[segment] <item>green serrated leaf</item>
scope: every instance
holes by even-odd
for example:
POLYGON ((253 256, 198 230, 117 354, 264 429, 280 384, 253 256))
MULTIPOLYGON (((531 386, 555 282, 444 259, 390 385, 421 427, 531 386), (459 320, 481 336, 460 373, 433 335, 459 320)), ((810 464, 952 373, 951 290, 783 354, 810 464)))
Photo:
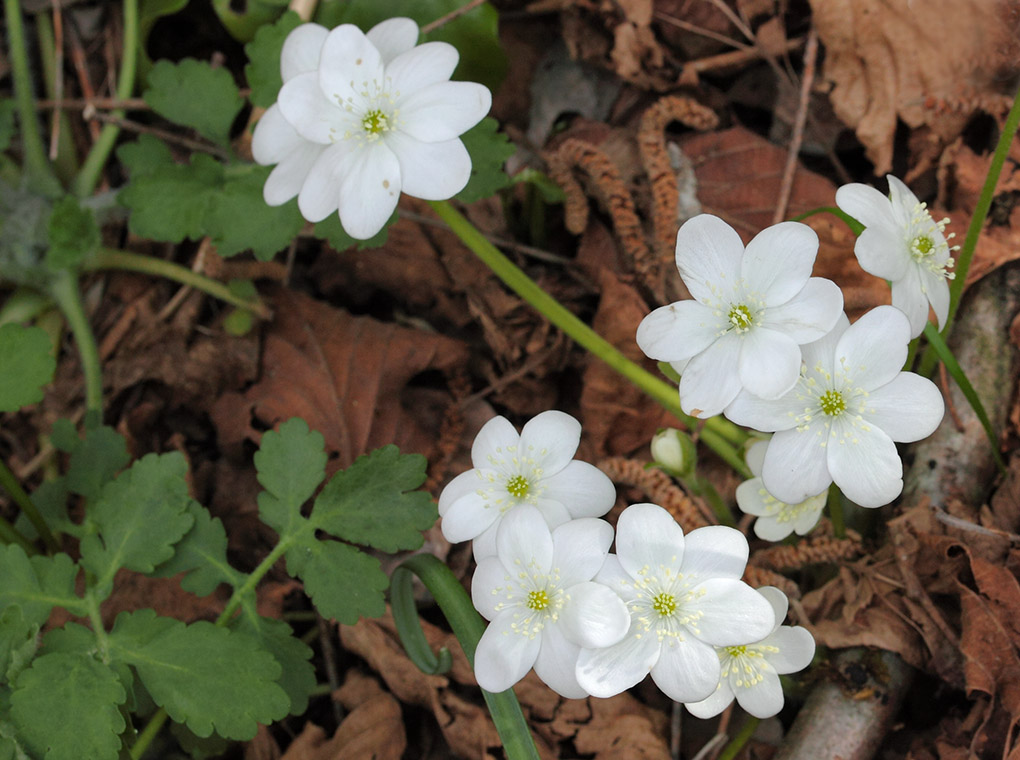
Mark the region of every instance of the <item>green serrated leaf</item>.
POLYGON ((89 505, 87 520, 96 526, 99 535, 92 534, 85 537, 80 544, 83 566, 94 574, 100 587, 112 581, 114 573, 122 567, 141 572, 151 572, 156 565, 169 559, 173 554, 173 546, 191 527, 194 518, 187 511, 190 499, 185 478, 188 466, 179 451, 166 454, 150 454, 136 461, 131 468, 104 487, 95 503, 89 505))
POLYGON ((121 145, 116 152, 119 160, 124 164, 133 180, 175 164, 171 150, 165 143, 152 135, 143 134, 135 141, 121 145))
POLYGON ((282 83, 280 63, 282 48, 285 38, 291 31, 302 23, 299 15, 293 11, 287 11, 275 23, 264 25, 258 29, 252 40, 244 48, 250 62, 245 67, 245 76, 251 89, 250 98, 253 105, 267 109, 275 102, 282 83))
POLYGON ((263 187, 273 167, 248 165, 242 174, 228 175, 220 191, 215 195, 203 221, 205 232, 210 236, 219 256, 228 257, 250 249, 258 259, 265 261, 290 244, 305 224, 295 200, 276 207, 267 206, 263 196, 263 187))
POLYGON ((111 656, 134 667, 140 680, 158 705, 164 707, 173 720, 184 723, 198 736, 207 737, 214 731, 229 739, 245 740, 255 736, 258 723, 268 724, 285 716, 290 703, 287 694, 277 683, 281 673, 281 665, 251 637, 202 621, 188 625, 176 620, 157 617, 151 609, 120 614, 109 637, 111 656))
POLYGON ((202 135, 220 145, 228 145, 231 125, 243 105, 243 101, 229 71, 224 68, 214 68, 207 63, 189 57, 175 64, 166 60, 157 61, 148 75, 148 87, 143 94, 144 99, 156 113, 180 125, 194 128, 202 135))
POLYGON ((55 202, 49 221, 49 246, 45 258, 46 265, 53 271, 78 267, 97 250, 101 242, 100 230, 92 210, 81 206, 76 197, 68 195, 55 202))
POLYGON ((224 755, 231 745, 230 741, 214 733, 207 737, 198 737, 183 724, 172 722, 170 726, 170 731, 180 746, 193 760, 206 760, 206 758, 217 757, 224 755))
POLYGON ((52 352, 52 342, 45 331, 37 327, 25 327, 18 324, 0 325, 0 412, 16 411, 22 407, 40 401, 43 397, 43 387, 51 382, 56 365, 52 352))
MULTIPOLYGON (((82 655, 93 654, 97 649, 97 639, 92 630, 78 623, 68 622, 61 628, 57 628, 47 631, 43 638, 41 652, 47 654, 58 652, 82 655)), ((129 712, 133 712, 137 706, 134 678, 130 666, 122 662, 110 662, 109 666, 114 670, 127 695, 124 705, 129 712)))
POLYGON ((30 667, 22 673, 11 696, 11 719, 27 748, 34 754, 47 760, 78 760, 82 758, 117 758, 121 746, 120 735, 127 726, 118 706, 126 700, 126 693, 114 671, 100 663, 93 656, 64 653, 54 653, 37 657, 30 667))
POLYGON ((16 109, 15 101, 11 98, 0 98, 0 151, 6 151, 10 146, 16 131, 15 115, 16 109))
POLYGON ((276 20, 284 11, 288 0, 249 0, 242 6, 243 12, 236 12, 236 5, 229 0, 213 0, 212 6, 224 27, 233 38, 243 43, 250 42, 259 28, 276 20))
POLYGON ((325 477, 326 454, 322 435, 315 431, 310 431, 306 422, 299 418, 293 418, 279 426, 278 431, 269 431, 263 435, 260 448, 254 457, 258 480, 265 490, 258 498, 260 519, 283 536, 291 532, 290 526, 304 522, 299 509, 308 500, 325 477))
MULTIPOLYGON (((51 480, 43 481, 36 490, 32 492, 31 498, 43 518, 54 533, 66 533, 80 538, 81 531, 80 527, 72 522, 69 517, 67 508, 69 493, 65 477, 61 476, 51 480)), ((22 513, 15 523, 15 527, 27 537, 33 540, 39 537, 31 521, 22 513)))
POLYGON ((221 521, 211 516, 207 509, 193 500, 189 500, 187 511, 194 521, 192 527, 175 546, 173 557, 159 565, 151 574, 158 577, 167 577, 183 572, 189 573, 181 580, 181 588, 200 596, 208 596, 222 583, 228 583, 235 587, 240 586, 247 576, 233 568, 227 560, 227 537, 221 521))
POLYGON ((507 159, 514 154, 516 148, 508 139, 506 135, 498 131, 499 124, 494 118, 486 117, 474 127, 460 137, 470 154, 472 163, 471 176, 465 188, 456 196, 458 200, 468 203, 489 197, 511 184, 511 180, 503 168, 507 159))
POLYGON ((344 624, 354 625, 359 617, 380 617, 385 611, 383 592, 388 585, 388 579, 377 560, 349 545, 336 541, 321 541, 314 539, 314 533, 305 533, 302 542, 286 553, 288 572, 300 577, 312 602, 323 617, 334 619, 344 624))
MULTIPOLYGON (((66 477, 67 487, 73 492, 82 495, 90 502, 98 496, 101 490, 130 460, 125 439, 110 426, 102 426, 87 430, 84 439, 78 439, 76 432, 66 477)), ((64 432, 60 432, 62 443, 69 443, 64 432)))
POLYGON ((348 469, 333 476, 316 499, 310 520, 316 527, 353 543, 368 545, 389 553, 420 548, 423 542, 422 532, 432 526, 438 518, 437 509, 429 494, 415 490, 425 481, 427 461, 422 455, 402 455, 396 446, 388 445, 357 459, 348 469))
POLYGON ((0 547, 0 608, 15 604, 20 606, 25 620, 31 623, 41 625, 46 622, 53 607, 61 606, 76 614, 87 614, 81 599, 75 595, 74 589, 78 568, 68 555, 62 553, 49 557, 36 556, 30 559, 20 547, 14 544, 0 547))
POLYGON ((0 679, 8 683, 13 683, 34 657, 38 646, 39 624, 27 621, 18 605, 11 605, 5 608, 0 618, 0 679))
POLYGON ((261 616, 252 609, 250 614, 239 616, 235 630, 250 636, 275 658, 282 668, 282 673, 278 682, 287 694, 290 701, 289 715, 302 715, 307 708, 309 696, 316 686, 315 668, 310 661, 313 651, 294 635, 291 627, 284 621, 261 616))

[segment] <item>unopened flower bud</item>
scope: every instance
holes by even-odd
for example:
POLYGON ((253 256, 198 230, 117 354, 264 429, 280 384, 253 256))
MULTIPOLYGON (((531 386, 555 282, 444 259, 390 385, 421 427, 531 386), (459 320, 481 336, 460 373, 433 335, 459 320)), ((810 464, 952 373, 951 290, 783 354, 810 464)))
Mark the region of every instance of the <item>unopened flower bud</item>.
POLYGON ((651 441, 651 452, 654 462, 668 473, 676 477, 683 477, 692 473, 697 460, 696 446, 688 435, 676 429, 666 428, 658 431, 651 441))

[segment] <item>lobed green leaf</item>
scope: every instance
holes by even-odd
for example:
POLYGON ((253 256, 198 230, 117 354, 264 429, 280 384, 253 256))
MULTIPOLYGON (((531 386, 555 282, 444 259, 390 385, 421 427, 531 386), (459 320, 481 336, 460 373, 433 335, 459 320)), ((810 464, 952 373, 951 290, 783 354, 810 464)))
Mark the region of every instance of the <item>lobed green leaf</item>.
POLYGON ((194 128, 203 136, 221 145, 228 145, 231 125, 243 105, 243 101, 229 71, 224 68, 214 68, 207 63, 189 57, 175 64, 167 60, 157 61, 148 74, 148 87, 143 93, 143 98, 156 113, 180 125, 194 128))
POLYGON ((54 204, 48 223, 49 246, 45 258, 46 265, 52 270, 71 269, 79 266, 99 248, 101 241, 100 231, 92 210, 81 206, 77 198, 71 195, 66 195, 54 204))
POLYGON ((245 67, 245 76, 251 89, 250 98, 253 105, 264 108, 270 107, 276 100, 282 82, 280 62, 283 44, 288 34, 302 23, 299 15, 293 11, 287 11, 274 23, 261 26, 255 34, 251 42, 244 46, 249 62, 245 67))
POLYGON ((84 439, 79 438, 68 420, 58 420, 58 423, 67 422, 58 435, 58 424, 53 425, 54 445, 71 454, 67 471, 65 475, 67 488, 72 492, 80 494, 90 503, 98 497, 103 487, 113 480, 114 476, 130 462, 125 439, 110 426, 102 426, 86 430, 84 439), (55 443, 59 438, 60 444, 55 443))
POLYGON ((259 450, 254 457, 258 480, 265 490, 258 498, 260 519, 283 536, 287 536, 304 521, 300 514, 301 506, 308 500, 325 477, 326 456, 324 439, 320 433, 309 430, 307 423, 299 418, 293 418, 280 425, 277 431, 268 431, 263 436, 259 450))
POLYGON ((350 625, 356 623, 359 616, 378 617, 385 613, 384 591, 388 584, 388 578, 382 570, 379 561, 351 546, 337 541, 317 541, 312 532, 305 532, 301 543, 288 551, 286 555, 288 572, 302 579, 306 591, 317 609, 323 616, 350 625))
POLYGON ((271 654, 281 666, 282 670, 278 683, 286 693, 290 702, 289 715, 302 715, 307 708, 309 697, 316 685, 315 667, 310 662, 313 651, 299 639, 294 636, 291 627, 284 621, 258 615, 252 608, 251 613, 240 616, 233 629, 250 637, 258 642, 262 648, 271 654))
POLYGON ((40 401, 43 397, 43 387, 51 382, 56 365, 53 355, 53 344, 45 331, 37 327, 27 327, 17 324, 0 325, 0 412, 16 411, 22 407, 40 401))
POLYGON ((511 180, 503 168, 505 163, 517 150, 505 134, 498 131, 499 125, 495 119, 488 116, 460 137, 471 156, 472 167, 470 179, 464 189, 455 197, 462 202, 469 203, 489 197, 511 184, 511 180))
POLYGON ((5 608, 0 618, 0 680, 12 684, 34 657, 38 646, 39 624, 27 621, 18 605, 10 605, 5 608))
POLYGON ((75 579, 79 569, 68 555, 61 553, 51 557, 39 556, 29 558, 21 547, 13 544, 0 547, 0 608, 19 604, 26 622, 41 625, 46 622, 53 607, 61 606, 76 614, 87 614, 82 601, 75 593, 75 579))
POLYGON ((211 516, 207 509, 193 500, 188 500, 187 512, 194 520, 191 528, 175 546, 173 557, 158 565, 151 574, 158 577, 167 577, 183 572, 188 574, 180 581, 182 588, 201 597, 212 593, 220 583, 227 583, 235 587, 240 586, 247 576, 231 566, 227 558, 228 543, 226 533, 220 520, 211 516))
POLYGON ((211 237, 219 255, 228 257, 249 249, 261 260, 268 260, 293 241, 305 224, 295 200, 274 208, 267 206, 263 196, 263 187, 273 167, 248 165, 242 173, 227 176, 203 220, 205 232, 211 237))

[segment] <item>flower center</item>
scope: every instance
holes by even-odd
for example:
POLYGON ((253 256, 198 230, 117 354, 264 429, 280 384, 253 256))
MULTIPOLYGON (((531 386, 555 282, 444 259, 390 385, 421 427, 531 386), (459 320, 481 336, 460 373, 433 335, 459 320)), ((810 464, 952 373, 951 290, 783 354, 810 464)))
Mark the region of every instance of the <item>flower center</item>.
POLYGON ((950 221, 948 217, 936 222, 928 211, 925 203, 919 203, 913 210, 907 233, 908 248, 910 256, 916 263, 934 273, 951 280, 955 278, 955 274, 946 270, 954 266, 955 260, 947 255, 952 251, 959 250, 959 246, 949 246, 948 241, 954 237, 954 233, 944 234, 946 226, 950 221), (944 253, 946 257, 943 263, 939 263, 940 253, 944 253))
POLYGON ((731 305, 728 315, 728 319, 738 333, 747 332, 754 324, 754 318, 749 308, 744 304, 731 305))
POLYGON ((845 411, 846 407, 846 403, 841 392, 834 390, 828 390, 819 397, 819 404, 822 412, 831 417, 837 416, 845 411))
POLYGON ((390 129, 389 119, 380 109, 375 109, 366 113, 362 119, 362 126, 365 132, 369 135, 377 135, 390 129))
POLYGON ((665 592, 661 592, 653 597, 651 606, 661 617, 668 617, 676 612, 678 605, 676 598, 671 594, 665 592))
POLYGON ((729 646, 725 647, 726 653, 732 657, 736 657, 747 654, 748 650, 746 645, 742 645, 740 646, 729 646))
MULTIPOLYGON (((721 669, 721 677, 730 679, 730 683, 732 687, 750 688, 760 683, 765 679, 761 668, 765 664, 764 655, 758 646, 728 646, 723 648, 726 657, 721 669)), ((763 648, 773 652, 779 652, 776 647, 768 646, 763 648)))
POLYGON ((506 487, 507 492, 517 498, 522 498, 528 494, 530 487, 529 481, 523 475, 515 475, 507 480, 506 487))
POLYGON ((935 244, 931 237, 926 235, 917 235, 911 243, 911 252, 914 259, 918 261, 927 256, 931 255, 935 247, 935 244))
POLYGON ((547 609, 550 605, 551 601, 548 593, 544 590, 533 590, 528 593, 526 605, 529 609, 536 611, 541 611, 547 609))

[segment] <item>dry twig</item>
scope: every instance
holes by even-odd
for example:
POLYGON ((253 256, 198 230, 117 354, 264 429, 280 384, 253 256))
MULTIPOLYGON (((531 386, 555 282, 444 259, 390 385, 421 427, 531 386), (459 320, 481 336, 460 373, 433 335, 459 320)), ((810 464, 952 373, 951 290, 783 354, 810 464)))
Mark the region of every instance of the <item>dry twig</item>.
POLYGON ((818 45, 817 31, 812 27, 808 35, 804 58, 804 67, 801 80, 800 97, 788 154, 781 185, 779 197, 773 218, 774 225, 780 223, 786 216, 794 178, 797 168, 800 148, 806 123, 811 91, 814 79, 818 45))

